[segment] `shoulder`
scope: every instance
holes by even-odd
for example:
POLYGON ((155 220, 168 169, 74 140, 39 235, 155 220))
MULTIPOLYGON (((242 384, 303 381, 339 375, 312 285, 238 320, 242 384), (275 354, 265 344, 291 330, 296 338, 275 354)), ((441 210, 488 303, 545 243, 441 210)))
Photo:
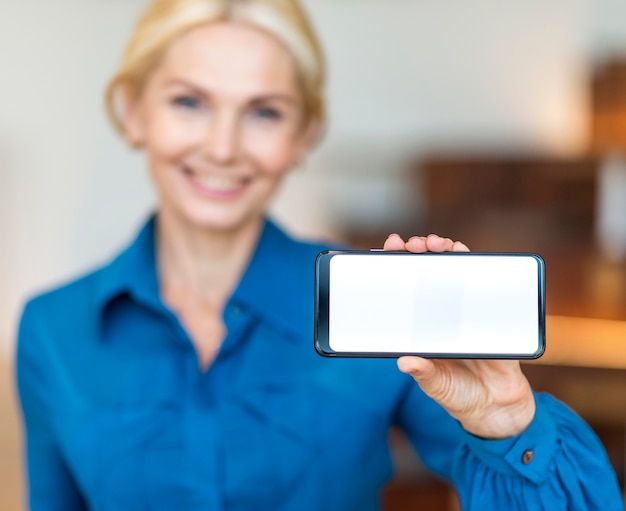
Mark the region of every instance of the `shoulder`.
POLYGON ((152 218, 141 229, 136 238, 106 262, 59 285, 35 294, 26 301, 21 321, 29 321, 33 318, 44 318, 52 323, 58 323, 63 326, 78 325, 99 309, 106 300, 124 286, 130 275, 136 275, 140 270, 149 266, 152 243, 152 218))
POLYGON ((48 326, 55 326, 61 330, 70 328, 70 326, 85 321, 92 316, 95 305, 95 291, 98 287, 97 283, 105 276, 107 265, 83 274, 57 286, 38 293, 27 299, 23 307, 19 328, 21 337, 22 331, 44 324, 48 326))
POLYGON ((309 306, 308 298, 313 291, 314 275, 316 259, 319 253, 334 248, 330 243, 295 237, 272 222, 268 220, 261 239, 248 270, 249 283, 264 287, 265 296, 269 288, 298 302, 302 302, 301 306, 309 306), (298 290, 297 296, 292 294, 293 290, 298 290))
POLYGON ((291 234, 272 221, 268 221, 266 226, 262 244, 269 248, 274 258, 284 264, 293 265, 302 268, 311 269, 319 253, 328 250, 346 248, 325 240, 316 240, 300 238, 291 234))
POLYGON ((95 283, 108 265, 102 266, 71 278, 55 286, 40 291, 28 298, 26 305, 26 309, 54 308, 59 306, 59 304, 74 300, 80 303, 90 292, 94 287, 95 283))

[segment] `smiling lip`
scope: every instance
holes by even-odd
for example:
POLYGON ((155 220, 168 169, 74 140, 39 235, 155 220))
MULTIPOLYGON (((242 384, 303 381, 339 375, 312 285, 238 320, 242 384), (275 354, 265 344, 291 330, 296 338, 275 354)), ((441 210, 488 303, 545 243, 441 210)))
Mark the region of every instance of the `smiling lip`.
POLYGON ((247 186, 250 180, 246 178, 230 176, 222 176, 211 174, 202 174, 195 172, 188 167, 183 167, 182 172, 184 176, 193 188, 202 195, 206 197, 225 199, 231 199, 240 195, 247 186))

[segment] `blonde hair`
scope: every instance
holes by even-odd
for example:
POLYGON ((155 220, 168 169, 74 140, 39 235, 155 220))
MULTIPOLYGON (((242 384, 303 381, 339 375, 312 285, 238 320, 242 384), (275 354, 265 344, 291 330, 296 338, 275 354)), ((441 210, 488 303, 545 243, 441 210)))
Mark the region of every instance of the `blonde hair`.
POLYGON ((140 17, 126 48, 120 67, 107 86, 105 94, 105 105, 107 113, 114 126, 121 134, 125 134, 125 125, 117 104, 118 95, 121 90, 136 97, 140 95, 150 72, 157 64, 168 47, 175 39, 194 28, 217 22, 238 22, 265 31, 281 42, 292 55, 303 96, 306 119, 323 124, 325 113, 323 91, 325 80, 325 63, 320 44, 303 9, 296 0, 153 0, 140 17))

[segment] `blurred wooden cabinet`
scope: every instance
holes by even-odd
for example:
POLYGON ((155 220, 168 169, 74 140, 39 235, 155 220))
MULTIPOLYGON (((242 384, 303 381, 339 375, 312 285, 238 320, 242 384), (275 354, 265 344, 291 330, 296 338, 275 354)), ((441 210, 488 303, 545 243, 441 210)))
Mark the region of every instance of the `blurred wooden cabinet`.
POLYGON ((608 278, 624 279, 624 272, 604 259, 596 248, 594 232, 596 213, 597 179, 598 163, 595 158, 563 159, 519 157, 434 157, 420 161, 416 169, 421 187, 425 189, 428 202, 427 213, 414 228, 420 232, 436 232, 463 241, 476 251, 524 251, 539 253, 546 261, 547 299, 548 314, 626 319, 626 292, 612 298, 611 303, 598 299, 603 291, 597 288, 608 278))
POLYGON ((455 238, 465 240, 479 250, 500 250, 504 247, 508 250, 564 250, 564 244, 574 243, 576 248, 581 248, 592 238, 595 213, 597 161, 593 158, 561 159, 506 156, 485 158, 469 155, 457 157, 434 156, 417 163, 415 171, 421 179, 427 200, 427 212, 422 228, 443 233, 455 238))
POLYGON ((626 58, 614 58, 601 63, 596 68, 592 76, 590 89, 591 109, 591 131, 590 152, 601 155, 616 150, 626 151, 626 58))

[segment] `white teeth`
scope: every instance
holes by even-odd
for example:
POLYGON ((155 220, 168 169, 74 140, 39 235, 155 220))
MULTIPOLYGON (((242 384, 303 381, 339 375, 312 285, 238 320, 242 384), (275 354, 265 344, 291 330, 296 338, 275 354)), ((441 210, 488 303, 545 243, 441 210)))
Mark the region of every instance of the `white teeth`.
POLYGON ((209 189, 220 191, 230 191, 238 188, 242 186, 242 182, 240 179, 236 179, 227 177, 215 176, 210 175, 208 176, 196 176, 196 180, 203 186, 209 189))

